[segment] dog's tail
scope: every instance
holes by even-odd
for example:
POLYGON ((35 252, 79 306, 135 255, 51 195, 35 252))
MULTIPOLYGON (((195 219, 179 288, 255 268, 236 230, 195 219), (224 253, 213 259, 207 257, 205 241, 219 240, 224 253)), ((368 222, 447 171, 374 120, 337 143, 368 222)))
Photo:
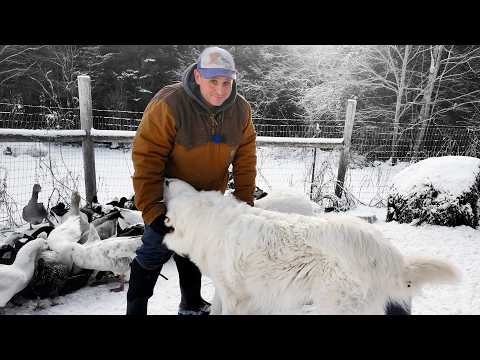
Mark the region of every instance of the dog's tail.
POLYGON ((404 275, 407 282, 407 286, 413 289, 420 289, 423 285, 437 283, 452 283, 460 281, 461 276, 459 270, 451 264, 445 261, 427 257, 406 257, 405 260, 404 275))

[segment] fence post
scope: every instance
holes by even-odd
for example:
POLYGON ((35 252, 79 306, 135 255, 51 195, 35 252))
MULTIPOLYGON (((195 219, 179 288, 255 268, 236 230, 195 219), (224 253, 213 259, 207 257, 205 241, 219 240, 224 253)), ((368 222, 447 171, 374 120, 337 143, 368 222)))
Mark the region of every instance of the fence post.
POLYGON ((91 88, 91 78, 87 75, 80 75, 77 77, 78 83, 79 101, 80 113, 81 129, 86 130, 86 136, 82 142, 83 161, 85 185, 86 197, 87 204, 90 206, 94 197, 97 193, 96 184, 95 159, 94 150, 94 144, 90 136, 91 129, 93 126, 92 105, 91 88))
POLYGON ((311 180, 310 198, 310 200, 313 200, 313 193, 315 177, 315 171, 316 159, 317 149, 316 147, 314 148, 313 159, 312 173, 311 180))
POLYGON ((355 114, 356 104, 356 100, 350 98, 347 103, 347 107, 345 124, 344 131, 344 145, 340 155, 338 171, 337 180, 335 190, 335 194, 340 200, 342 193, 346 171, 350 157, 350 153, 351 139, 355 114))

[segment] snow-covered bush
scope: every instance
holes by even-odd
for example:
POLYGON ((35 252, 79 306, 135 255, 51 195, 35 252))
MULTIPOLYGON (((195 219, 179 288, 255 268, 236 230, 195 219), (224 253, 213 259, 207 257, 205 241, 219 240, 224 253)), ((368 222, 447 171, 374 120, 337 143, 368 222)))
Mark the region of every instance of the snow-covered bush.
POLYGON ((413 222, 418 225, 425 222, 430 224, 451 226, 466 225, 476 228, 479 222, 480 168, 480 159, 466 156, 447 156, 443 157, 425 159, 404 169, 393 178, 393 183, 388 198, 388 204, 386 221, 396 220, 401 223, 409 223, 413 222))

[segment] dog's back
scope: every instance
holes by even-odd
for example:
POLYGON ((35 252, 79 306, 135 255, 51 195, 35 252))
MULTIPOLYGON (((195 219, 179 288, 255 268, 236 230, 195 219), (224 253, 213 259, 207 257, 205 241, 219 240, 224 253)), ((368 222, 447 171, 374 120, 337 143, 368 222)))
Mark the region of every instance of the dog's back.
POLYGON ((188 196, 175 198, 170 202, 168 215, 176 231, 166 237, 165 243, 174 250, 187 254, 214 283, 224 304, 230 304, 226 312, 239 313, 277 313, 292 311, 303 304, 313 302, 319 313, 328 314, 383 314, 389 302, 406 303, 419 287, 430 282, 456 278, 455 273, 449 265, 438 260, 414 260, 404 257, 382 234, 375 226, 355 217, 336 215, 319 217, 280 213, 251 207, 217 193, 190 191, 188 196))

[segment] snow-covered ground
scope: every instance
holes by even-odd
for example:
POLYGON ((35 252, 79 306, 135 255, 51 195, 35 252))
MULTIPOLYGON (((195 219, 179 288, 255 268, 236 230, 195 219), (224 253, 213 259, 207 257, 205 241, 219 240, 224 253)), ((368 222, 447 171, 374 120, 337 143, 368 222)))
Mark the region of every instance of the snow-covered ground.
MULTIPOLYGON (((406 255, 437 256, 448 260, 458 267, 463 277, 459 284, 426 287, 421 295, 413 300, 413 314, 480 314, 480 230, 464 226, 452 228, 430 225, 415 227, 410 224, 385 223, 386 208, 360 206, 349 213, 356 215, 377 215, 376 226, 406 255)), ((39 181, 43 188, 39 200, 47 203, 55 187, 49 174, 51 168, 57 178, 70 185, 77 184, 79 191, 83 192, 81 149, 74 146, 57 146, 49 161, 26 154, 14 156, 0 154, 0 184, 6 176, 8 195, 16 200, 20 209, 30 196, 33 181, 39 181), (44 164, 53 164, 49 170, 44 164)), ((311 150, 264 147, 258 150, 259 175, 257 184, 267 191, 279 191, 301 194, 310 191, 311 165, 311 150)), ((55 300, 54 304, 45 302, 45 308, 36 308, 35 302, 28 302, 19 307, 6 307, 6 314, 124 314, 128 284, 124 292, 114 294, 108 290, 117 284, 108 284, 95 287, 87 287, 55 300)), ((130 178, 132 171, 129 149, 110 150, 106 147, 96 148, 97 185, 101 202, 109 201, 115 196, 129 195, 132 191, 130 178)), ((346 183, 353 195, 367 204, 384 200, 392 177, 409 164, 401 163, 393 167, 382 162, 368 167, 358 166, 360 159, 347 175, 346 183)), ((154 294, 149 303, 149 314, 176 314, 180 295, 175 264, 171 259, 165 266, 162 272, 169 280, 159 277, 154 294)), ((318 152, 317 157, 317 170, 325 174, 324 183, 330 184, 329 176, 336 176, 338 153, 318 152)), ((202 290, 203 297, 209 301, 215 292, 211 281, 204 276, 202 290)), ((6 216, 0 212, 0 222, 6 216)))

